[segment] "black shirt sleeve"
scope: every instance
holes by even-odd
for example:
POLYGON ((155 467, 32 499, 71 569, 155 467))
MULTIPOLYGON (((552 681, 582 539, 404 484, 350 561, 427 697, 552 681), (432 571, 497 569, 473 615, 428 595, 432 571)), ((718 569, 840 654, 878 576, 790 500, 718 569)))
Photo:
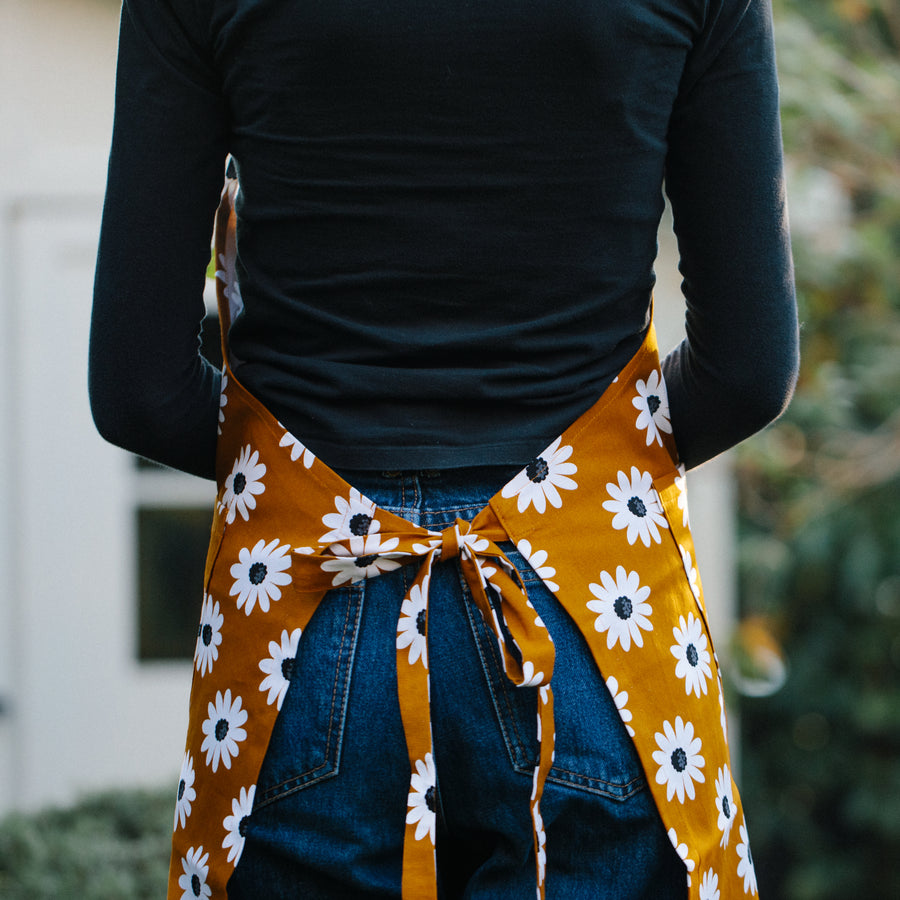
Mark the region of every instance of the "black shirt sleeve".
POLYGON ((222 184, 227 147, 227 116, 212 66, 207 64, 183 20, 185 3, 176 12, 171 3, 125 0, 121 17, 114 129, 96 272, 90 343, 89 386, 92 413, 100 433, 111 442, 170 466, 205 477, 213 478, 220 374, 198 353, 198 335, 204 312, 203 294, 213 218, 222 184))
POLYGON ((785 196, 771 12, 768 0, 754 0, 731 5, 741 11, 737 23, 714 19, 707 40, 698 43, 696 56, 689 60, 671 122, 666 169, 666 189, 672 204, 686 301, 686 340, 663 361, 674 432, 683 463, 689 468, 704 462, 766 425, 783 411, 792 392, 798 368, 798 330, 785 196))
MULTIPOLYGON (((797 326, 786 216, 770 4, 762 0, 697 0, 706 17, 689 52, 670 119, 668 113, 680 67, 642 31, 625 31, 640 49, 666 60, 667 84, 631 85, 635 109, 651 106, 647 121, 659 124, 630 180, 621 177, 627 114, 611 119, 620 129, 604 136, 602 115, 582 125, 588 145, 594 130, 615 179, 577 169, 553 183, 577 185, 563 195, 579 215, 570 220, 551 190, 528 212, 528 221, 548 222, 542 243, 566 259, 572 222, 579 222, 578 247, 597 244, 598 258, 578 283, 548 288, 536 301, 542 309, 547 296, 564 296, 577 313, 589 301, 601 328, 620 333, 633 319, 643 322, 648 295, 641 285, 622 299, 619 282, 649 282, 655 222, 645 209, 650 193, 655 210, 664 151, 667 192, 673 207, 687 302, 686 339, 664 362, 673 426, 682 461, 690 468, 727 449, 778 416, 790 395, 797 370, 797 326), (580 178, 600 196, 593 219, 575 202, 583 193, 580 178), (630 243, 650 250, 632 264, 614 249, 630 243), (622 221, 633 226, 614 247, 602 239, 622 221)), ((241 73, 263 53, 298 54, 293 43, 272 35, 257 45, 251 25, 268 10, 270 32, 286 16, 322 16, 301 6, 255 3, 211 4, 201 0, 124 0, 121 24, 114 133, 96 276, 89 373, 92 410, 99 430, 109 441, 173 467, 213 478, 220 375, 197 352, 205 271, 223 170, 232 132, 258 151, 260 140, 271 155, 251 170, 254 200, 278 258, 289 259, 302 211, 316 225, 303 232, 307 244, 341 255, 348 245, 339 238, 347 215, 323 216, 316 205, 318 184, 345 187, 347 142, 336 144, 340 153, 318 157, 272 157, 270 134, 254 119, 282 97, 276 77, 259 85, 248 112, 222 84, 223 74, 249 92, 241 73), (271 214, 275 192, 294 218, 271 214), (212 35, 211 10, 229 26, 212 35)), ((395 224, 396 206, 410 196, 401 177, 383 204, 361 206, 343 196, 355 230, 340 281, 346 291, 357 270, 383 258, 388 275, 397 267, 397 250, 417 236, 367 227, 369 222, 395 224)), ((415 285, 439 316, 441 301, 454 305, 472 289, 485 288, 485 267, 466 269, 478 252, 447 262, 433 252, 415 285)), ((571 124, 564 107, 538 105, 505 127, 532 151, 530 172, 541 173, 571 124), (535 135, 538 114, 554 125, 535 135)), ((571 316, 539 343, 538 364, 580 373, 598 354, 582 341, 571 316)), ((306 281, 293 282, 291 270, 272 277, 274 300, 259 289, 254 296, 260 347, 272 343, 275 307, 306 325, 295 303, 306 281)), ((464 236, 476 252, 497 247, 498 223, 522 223, 526 218, 516 193, 478 194, 488 213, 464 236)), ((419 152, 402 162, 420 165, 424 220, 444 227, 441 202, 458 212, 468 211, 469 194, 433 192, 445 174, 425 165, 432 156, 419 152)), ((381 113, 390 125, 396 110, 357 109, 365 86, 350 78, 328 84, 345 102, 322 120, 353 129, 358 116, 381 113)), ((528 268, 529 245, 508 242, 503 290, 528 268)), ((378 193, 385 166, 352 171, 367 202, 378 193)), ((332 384, 322 371, 335 350, 330 344, 302 359, 316 383, 332 384)), ((350 415, 335 415, 335 434, 351 448, 366 429, 350 415)), ((435 446, 459 422, 428 399, 435 446)), ((480 339, 497 333, 497 308, 481 301, 474 322, 480 339)), ((471 380, 489 410, 508 403, 484 387, 484 366, 472 367, 471 380)), ((372 336, 371 318, 358 322, 352 298, 344 303, 349 335, 372 336)), ((478 183, 491 170, 482 153, 499 153, 496 142, 468 159, 478 183)), ((634 60, 606 52, 603 69, 619 71, 625 85, 634 60)), ((508 378, 514 400, 528 393, 523 364, 508 378)), ((471 110, 463 123, 490 133, 487 110, 471 110)), ((291 371, 279 390, 290 398, 306 396, 291 371)), ((334 385, 345 395, 358 389, 357 367, 334 385)), ((365 307, 385 276, 378 268, 363 290, 365 307)), ((397 133, 398 143, 415 145, 416 118, 397 133)), ((502 183, 518 156, 493 158, 502 183)), ((377 340, 403 341, 376 318, 377 340)), ((454 160, 455 136, 443 129, 441 145, 454 160)), ((481 79, 467 83, 474 102, 484 94, 481 79)), ((670 8, 678 22, 691 10, 680 0, 670 8)), ((265 56, 265 71, 277 74, 282 58, 265 56)), ((319 146, 289 133, 291 149, 319 146)), ((404 357, 388 357, 386 377, 392 377, 404 357)), ((506 73, 501 60, 493 62, 480 76, 506 73)), ((462 239, 458 229, 445 228, 451 250, 462 239)), ((362 338, 351 349, 367 361, 369 348, 362 338)), ((569 82, 560 77, 547 92, 568 90, 569 82)), ((373 23, 372 44, 384 40, 380 25, 373 23)), ((496 23, 479 36, 486 43, 496 36, 496 23)), ((604 79, 590 90, 618 91, 604 79)), ((327 319, 327 304, 306 313, 327 319)), ((259 245, 244 243, 250 263, 259 245)), ((405 1, 395 10, 400 18, 411 13, 405 1)), ((543 87, 547 77, 533 73, 535 87, 543 87)), ((393 402, 393 386, 377 402, 393 402)), ((578 257, 567 278, 586 264, 578 257)), ((314 109, 305 111, 313 127, 318 121, 314 109)), ((499 439, 509 441, 512 428, 505 426, 499 439)), ((544 281, 529 286, 540 296, 544 281)), ((306 73, 313 89, 319 75, 306 73)), ((416 11, 410 28, 423 22, 416 11)))

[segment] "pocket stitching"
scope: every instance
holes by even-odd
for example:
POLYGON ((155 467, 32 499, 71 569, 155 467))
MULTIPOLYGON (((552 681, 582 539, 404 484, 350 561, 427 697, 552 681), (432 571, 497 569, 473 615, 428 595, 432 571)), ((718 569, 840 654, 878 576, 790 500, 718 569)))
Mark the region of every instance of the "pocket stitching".
POLYGON ((342 738, 346 720, 349 690, 355 653, 355 641, 351 640, 352 650, 347 649, 348 635, 358 634, 358 627, 354 630, 353 623, 359 624, 362 612, 364 582, 347 587, 347 607, 337 657, 337 663, 322 761, 316 765, 270 786, 263 792, 257 792, 254 811, 339 774, 342 738), (340 715, 336 715, 336 708, 340 708, 340 715), (355 616, 351 613, 355 606, 355 616), (337 717, 340 721, 336 728, 337 717))
MULTIPOLYGON (((493 636, 482 621, 481 628, 472 616, 480 617, 478 610, 473 611, 472 603, 466 603, 466 612, 479 655, 495 714, 507 751, 510 763, 516 772, 531 777, 536 764, 528 750, 528 744, 520 732, 512 698, 512 692, 522 688, 509 687, 498 658, 493 636), (489 644, 489 648, 482 647, 485 642, 489 644), (488 664, 488 654, 492 664, 488 664), (503 715, 503 707, 508 715, 503 715)), ((627 781, 610 781, 558 766, 554 764, 547 776, 548 780, 560 785, 602 796, 615 801, 624 801, 645 788, 646 780, 642 772, 638 771, 627 781)), ((543 585, 542 581, 523 557, 525 573, 516 565, 517 570, 524 583, 543 585)), ((465 599, 471 600, 471 594, 460 572, 461 585, 465 599)))

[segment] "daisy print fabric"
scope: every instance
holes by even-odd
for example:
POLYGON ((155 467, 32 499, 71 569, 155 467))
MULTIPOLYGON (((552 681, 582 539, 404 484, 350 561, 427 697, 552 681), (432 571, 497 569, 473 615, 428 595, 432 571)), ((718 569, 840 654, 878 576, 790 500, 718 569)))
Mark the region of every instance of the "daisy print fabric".
POLYGON ((259 686, 260 691, 266 692, 268 704, 275 704, 276 708, 280 710, 291 680, 302 629, 296 628, 290 634, 286 629, 282 631, 280 642, 270 641, 268 645, 269 656, 259 662, 259 669, 266 675, 259 686))
POLYGON ((201 615, 195 651, 195 667, 201 676, 212 670, 214 663, 218 657, 218 648, 222 641, 222 628, 224 621, 224 616, 220 611, 219 603, 208 594, 204 599, 201 611, 201 615))
POLYGON ((607 483, 606 490, 611 498, 603 503, 603 508, 613 514, 612 525, 614 529, 625 530, 629 544, 634 544, 638 539, 648 548, 652 542, 659 544, 662 540, 660 528, 666 528, 666 522, 653 486, 653 479, 649 472, 641 472, 632 465, 630 476, 622 471, 617 472, 617 483, 607 483))
POLYGON ((670 649, 676 660, 675 675, 683 680, 686 692, 695 694, 699 697, 701 693, 707 693, 707 681, 712 677, 711 666, 711 656, 707 648, 708 644, 701 620, 689 612, 686 619, 682 615, 679 619, 679 625, 673 628, 674 643, 670 649))
POLYGON ((279 446, 289 448, 291 461, 295 462, 299 460, 306 469, 310 468, 315 460, 315 456, 312 451, 286 430, 285 431, 279 443, 279 446))
POLYGON ((561 508, 563 501, 560 490, 569 491, 575 490, 578 486, 571 476, 577 473, 577 467, 570 459, 574 449, 570 446, 561 444, 561 438, 557 438, 544 452, 534 459, 510 482, 502 490, 502 497, 516 497, 518 510, 522 512, 532 505, 538 513, 544 513, 548 505, 555 508, 561 508))
MULTIPOLYGON (((555 655, 552 637, 529 601, 517 573, 498 545, 511 541, 573 619, 585 639, 641 761, 661 819, 684 866, 689 900, 756 897, 757 880, 739 793, 732 779, 720 674, 709 633, 688 521, 684 474, 679 468, 652 326, 642 347, 592 408, 525 466, 474 518, 435 534, 380 509, 292 436, 237 380, 224 347, 226 366, 216 465, 218 490, 195 653, 187 740, 177 783, 168 900, 227 900, 227 883, 251 839, 259 775, 273 727, 288 691, 295 690, 294 661, 308 639, 310 619, 326 593, 409 565, 415 576, 400 604, 396 630, 397 694, 409 754, 406 786, 402 876, 402 900, 438 900, 435 861, 440 781, 431 735, 427 605, 433 565, 457 564, 493 640, 507 677, 515 685, 539 689, 535 735, 539 750, 528 807, 532 821, 535 897, 552 896, 554 838, 541 813, 542 790, 553 764, 555 733, 551 684, 555 655)), ((241 304, 234 264, 234 182, 229 183, 217 219, 218 297, 223 337, 241 304)))
POLYGON ((663 445, 662 435, 672 433, 669 415, 669 407, 665 383, 660 370, 653 370, 646 380, 638 379, 636 383, 637 396, 633 397, 632 404, 640 411, 635 424, 638 430, 646 431, 646 445, 654 444, 663 445))
MULTIPOLYGON (((755 896, 756 883, 749 853, 735 837, 744 821, 740 798, 732 779, 720 677, 706 619, 702 587, 689 526, 686 479, 673 443, 667 396, 651 335, 647 345, 625 368, 600 402, 550 446, 572 448, 571 460, 577 460, 577 488, 562 495, 562 505, 535 506, 531 498, 539 488, 521 472, 491 503, 505 530, 529 558, 537 548, 547 555, 533 560, 539 566, 553 565, 552 588, 586 639, 611 696, 640 757, 658 809, 684 865, 689 898, 755 896)), ((547 842, 548 859, 553 859, 552 833, 547 842)))
POLYGON ((265 490, 263 479, 266 469, 265 465, 259 462, 259 453, 247 445, 241 452, 225 482, 225 488, 222 501, 227 510, 226 519, 227 524, 233 522, 236 514, 240 514, 246 522, 250 513, 256 506, 256 496, 265 490))
POLYGON ((591 583, 588 588, 597 599, 588 602, 587 607, 598 615, 594 625, 596 631, 607 634, 607 647, 611 648, 618 643, 626 651, 631 650, 632 640, 637 647, 643 647, 642 631, 651 631, 653 627, 649 618, 653 608, 646 601, 651 592, 649 587, 642 586, 637 572, 626 573, 624 567, 618 566, 614 578, 606 570, 600 573, 601 584, 591 583))
POLYGON ((275 539, 268 543, 262 538, 251 548, 240 548, 239 561, 232 566, 230 571, 234 581, 229 593, 237 596, 237 607, 242 610, 249 616, 257 605, 264 612, 268 612, 271 602, 279 600, 282 595, 281 588, 291 582, 291 574, 286 571, 291 565, 290 545, 286 544, 279 546, 279 540, 275 539))

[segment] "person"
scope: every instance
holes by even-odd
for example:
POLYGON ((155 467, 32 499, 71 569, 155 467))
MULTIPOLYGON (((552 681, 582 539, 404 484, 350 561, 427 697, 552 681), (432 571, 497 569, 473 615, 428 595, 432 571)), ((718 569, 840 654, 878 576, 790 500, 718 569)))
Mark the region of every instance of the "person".
POLYGON ((88 375, 92 412, 102 436, 130 451, 219 483, 196 654, 188 741, 178 789, 169 897, 519 897, 713 900, 758 892, 743 812, 730 772, 722 692, 688 528, 683 475, 778 417, 796 380, 798 340, 783 174, 769 0, 617 0, 603 4, 518 0, 514 3, 227 0, 123 0, 114 129, 96 273, 88 375), (687 311, 685 340, 659 364, 651 326, 653 274, 664 189, 672 204, 687 311), (220 200, 215 252, 225 364, 220 373, 197 350, 212 224, 220 200))

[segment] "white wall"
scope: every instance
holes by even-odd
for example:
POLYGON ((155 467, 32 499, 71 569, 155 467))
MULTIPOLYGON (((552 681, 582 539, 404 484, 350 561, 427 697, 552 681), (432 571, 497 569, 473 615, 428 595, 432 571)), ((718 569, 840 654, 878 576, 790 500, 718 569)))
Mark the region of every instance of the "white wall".
POLYGON ((5 487, 0 496, 0 634, 0 809, 37 807, 111 784, 160 784, 175 777, 183 739, 190 664, 141 666, 135 659, 133 468, 127 455, 105 444, 93 430, 86 394, 86 352, 92 279, 112 112, 118 4, 112 0, 4 0, 0 5, 0 112, 0 312, 4 324, 0 340, 0 467, 5 487))
MULTIPOLYGON (((0 322, 0 646, 0 811, 69 801, 84 791, 111 785, 174 783, 181 756, 190 673, 190 664, 140 664, 135 657, 134 505, 139 487, 129 456, 103 443, 92 428, 86 396, 86 354, 92 275, 111 122, 118 4, 115 0, 0 0, 0 322)), ((691 478, 692 513, 707 596, 721 647, 732 613, 732 502, 727 462, 715 462, 691 478)), ((670 241, 664 244, 657 299, 662 347, 673 346, 680 331, 681 307, 670 241)), ((190 478, 181 497, 202 502, 213 492, 208 484, 190 478)))

